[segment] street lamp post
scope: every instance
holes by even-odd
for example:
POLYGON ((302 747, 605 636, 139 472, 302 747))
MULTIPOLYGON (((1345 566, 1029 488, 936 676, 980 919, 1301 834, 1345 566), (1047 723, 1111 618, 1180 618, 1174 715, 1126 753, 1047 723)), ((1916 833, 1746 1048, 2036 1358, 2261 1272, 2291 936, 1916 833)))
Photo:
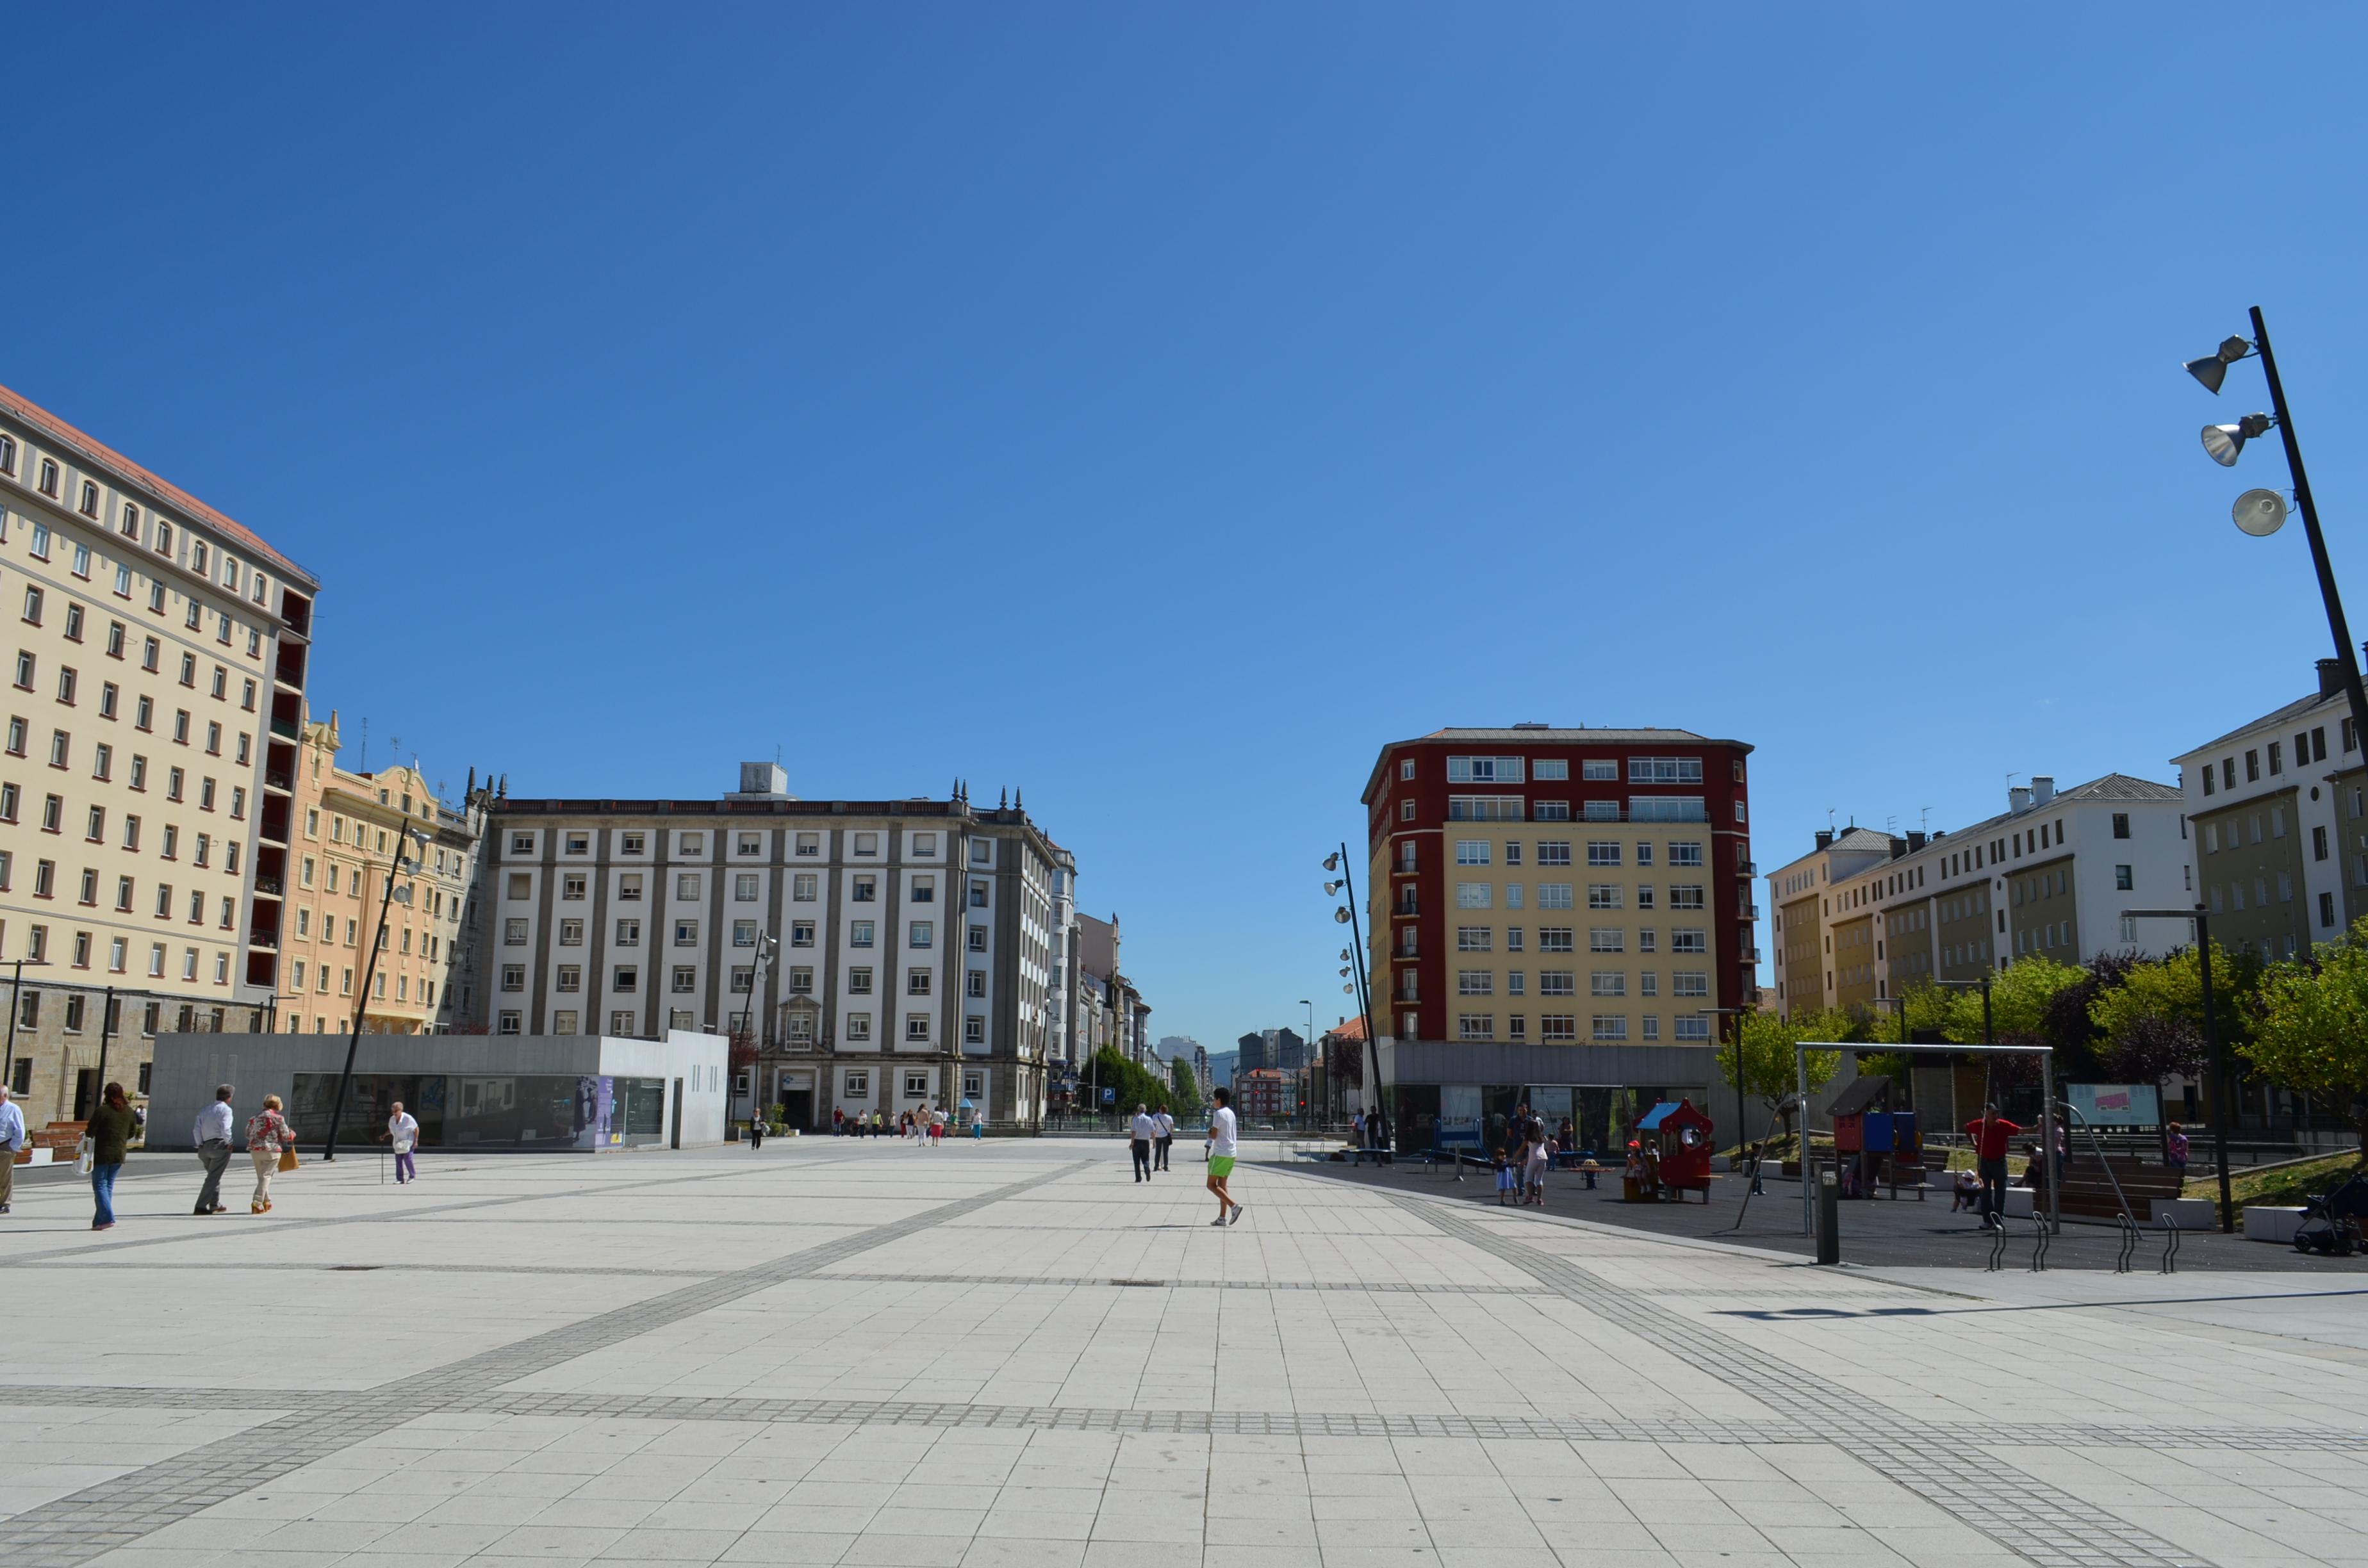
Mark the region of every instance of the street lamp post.
MULTIPOLYGON (((1737 1116, 1736 1127, 1736 1148, 1739 1155, 1747 1125, 1747 1117, 1741 1039, 1739 1023, 1735 1031, 1733 1062, 1737 1099, 1737 1116)), ((1725 1017, 1738 1017, 1757 1010, 1746 1007, 1713 1006, 1697 1009, 1698 1015, 1716 1017, 1722 1020, 1717 1027, 1723 1037, 1726 1031, 1725 1017)))
POLYGON ((1356 900, 1348 848, 1344 841, 1336 855, 1326 858, 1324 869, 1339 871, 1339 881, 1326 886, 1327 893, 1345 889, 1347 897, 1336 911, 1335 921, 1351 925, 1351 954, 1357 991, 1365 1022, 1367 1063, 1372 1069, 1370 1081, 1374 1105, 1382 1119, 1382 1129, 1374 1146, 1383 1150, 1394 1149, 1394 1119, 1383 1086, 1378 1058, 1378 1038, 1374 1025, 1360 926, 1356 915, 1356 900))
MULTIPOLYGON (((413 829, 407 824, 400 830, 390 864, 374 937, 365 962, 365 971, 349 1034, 348 1050, 333 1103, 331 1119, 323 1155, 324 1162, 335 1161, 337 1135, 374 977, 378 955, 384 943, 387 921, 395 883, 405 874, 404 857, 411 845, 413 829)), ((423 860, 425 845, 424 837, 421 846, 423 860)))
POLYGON ((2194 926, 2199 957, 2202 1006, 2207 1051, 2207 1067, 2213 1096, 2212 1129, 2220 1197, 2221 1227, 2225 1234, 2234 1233, 2235 1218, 2226 1127, 2236 1108, 2226 1082, 2214 1001, 2211 946, 2208 932, 2208 910, 2201 903, 2192 908, 2125 909, 2122 913, 2124 919, 2157 917, 2192 920, 2194 926))
MULTIPOLYGON (((753 1017, 767 968, 779 944, 770 934, 758 932, 747 1003, 742 1011, 740 1032, 747 1036, 752 1048, 756 1045, 753 1017)), ((735 1082, 727 1085, 727 1107, 726 1130, 727 1141, 731 1141, 734 1133, 733 1117, 736 1108, 736 1085, 735 1082)), ((749 1068, 753 1120, 756 1116, 759 1096, 757 1086, 758 1061, 752 1059, 749 1068)), ((733 1071, 727 1061, 727 1073, 733 1071)))
MULTIPOLYGON (((2218 395, 2228 365, 2247 358, 2260 358, 2271 403, 2271 415, 2248 415, 2235 425, 2205 426, 2202 437, 2207 454, 2223 466, 2234 466, 2246 441, 2265 433, 2272 425, 2278 429, 2289 465, 2296 506, 2301 514, 2324 607, 2344 678, 2355 739, 2368 746, 2368 689, 2363 689, 2358 647, 2351 639, 2262 312, 2257 305, 2248 312, 2254 339, 2231 336, 2214 353, 2183 366, 2209 392, 2218 395)), ((2237 520, 2244 531, 2260 536, 2274 531, 2283 521, 2283 504, 2272 504, 2265 514, 2248 512, 2240 500, 2237 520)))
MULTIPOLYGON (((1303 1044, 1303 1062, 1301 1071, 1304 1085, 1313 1087, 1313 1051, 1315 1039, 1313 1021, 1312 999, 1301 999, 1301 1005, 1307 1009, 1307 1033, 1303 1044)), ((1305 1131, 1313 1124, 1315 1108, 1304 1096, 1302 1102, 1302 1131, 1305 1131)))
POLYGON ((14 1074, 14 1047, 20 1008, 19 998, 23 971, 28 967, 48 967, 47 960, 20 959, 14 960, 5 1060, 5 1077, 0 1080, 13 1084, 14 1074))

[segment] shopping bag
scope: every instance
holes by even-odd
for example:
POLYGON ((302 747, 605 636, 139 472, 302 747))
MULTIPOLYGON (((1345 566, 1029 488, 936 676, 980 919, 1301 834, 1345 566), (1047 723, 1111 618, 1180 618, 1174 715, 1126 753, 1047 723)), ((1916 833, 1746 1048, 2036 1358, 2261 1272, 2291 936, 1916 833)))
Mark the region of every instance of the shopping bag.
POLYGON ((298 1169, 299 1161, 295 1149, 291 1146, 283 1148, 279 1157, 277 1170, 282 1173, 298 1169))
POLYGON ((91 1174, 95 1167, 95 1141, 85 1133, 79 1139, 76 1165, 77 1173, 85 1176, 91 1174))

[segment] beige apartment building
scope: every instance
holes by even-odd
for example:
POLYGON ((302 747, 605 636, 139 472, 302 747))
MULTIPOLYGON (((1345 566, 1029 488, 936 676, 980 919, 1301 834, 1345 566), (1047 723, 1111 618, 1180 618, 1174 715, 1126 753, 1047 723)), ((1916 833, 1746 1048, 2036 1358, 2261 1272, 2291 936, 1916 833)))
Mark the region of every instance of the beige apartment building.
POLYGON ((473 972, 473 958, 463 923, 485 803, 472 777, 470 797, 459 812, 442 804, 416 765, 398 765, 372 773, 338 768, 341 736, 334 710, 327 721, 305 722, 296 794, 294 870, 282 947, 286 981, 278 1013, 287 1032, 347 1033, 359 1012, 363 1032, 416 1034, 448 1028, 468 1003, 453 994, 458 971, 473 972), (404 874, 390 881, 397 848, 408 833, 404 874), (376 965, 369 963, 369 943, 384 918, 376 965))
POLYGON ((107 1078, 142 1094, 155 1031, 258 1027, 277 989, 280 892, 315 579, 245 527, 18 395, 0 388, 0 601, 13 632, 0 769, 0 971, 15 983, 7 1077, 31 1121, 80 1119, 107 1078))
MULTIPOLYGON (((1819 830, 1812 852, 1767 873, 1779 1010, 1787 1016, 1796 1007, 1812 1010, 1874 998, 1874 933, 1865 891, 1857 888, 1837 902, 1836 889, 1892 858, 1899 848, 1891 835, 1852 825, 1839 831, 1819 830)), ((1922 834, 1909 835, 1920 845, 1922 834)))

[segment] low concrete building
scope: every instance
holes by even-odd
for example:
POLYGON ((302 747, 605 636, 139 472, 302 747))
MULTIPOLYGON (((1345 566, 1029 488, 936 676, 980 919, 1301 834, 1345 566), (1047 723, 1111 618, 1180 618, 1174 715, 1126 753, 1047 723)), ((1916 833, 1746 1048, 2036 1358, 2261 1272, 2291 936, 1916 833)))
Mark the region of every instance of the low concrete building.
MULTIPOLYGON (((599 1151, 641 1146, 681 1147, 723 1141, 728 1040, 719 1035, 670 1029, 661 1040, 602 1036, 364 1034, 339 1125, 339 1146, 367 1152, 383 1130, 390 1102, 400 1100, 420 1123, 423 1150, 599 1151)), ((233 1085, 238 1135, 268 1095, 279 1095, 303 1147, 317 1148, 325 1137, 348 1042, 343 1036, 285 1033, 162 1034, 155 1044, 149 1100, 148 1148, 190 1148, 194 1119, 222 1083, 233 1085)))

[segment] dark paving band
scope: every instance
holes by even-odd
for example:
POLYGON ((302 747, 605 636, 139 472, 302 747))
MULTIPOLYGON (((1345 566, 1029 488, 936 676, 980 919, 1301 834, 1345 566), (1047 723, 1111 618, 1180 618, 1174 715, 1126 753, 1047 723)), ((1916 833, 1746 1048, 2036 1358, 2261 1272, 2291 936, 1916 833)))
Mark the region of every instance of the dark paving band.
MULTIPOLYGON (((1992 1477, 1961 1482, 1934 1465, 1894 1453, 1866 1435, 1896 1429, 1900 1414, 1844 1387, 1805 1382, 1800 1369, 1725 1333, 1650 1308, 1634 1294, 1569 1261, 1471 1220, 1454 1201, 1384 1194, 1392 1202, 1437 1229, 1517 1267, 1546 1288, 1788 1417, 1800 1433, 1821 1440, 1915 1495, 1924 1497, 1987 1537, 2043 1568, 2214 1568, 2213 1564, 2023 1471, 2006 1486, 1992 1477)), ((1999 1424, 1998 1441, 2021 1446, 2032 1442, 2032 1428, 1999 1424)))

